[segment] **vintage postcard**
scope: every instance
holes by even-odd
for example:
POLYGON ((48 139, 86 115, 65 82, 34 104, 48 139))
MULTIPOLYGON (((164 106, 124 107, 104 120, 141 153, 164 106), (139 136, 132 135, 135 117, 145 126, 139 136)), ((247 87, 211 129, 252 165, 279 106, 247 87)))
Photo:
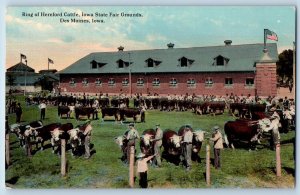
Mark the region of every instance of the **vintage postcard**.
POLYGON ((72 188, 146 188, 163 189, 186 188, 295 188, 295 62, 296 8, 292 6, 138 6, 14 7, 7 7, 6 20, 6 84, 5 109, 6 113, 5 158, 5 183, 7 188, 19 189, 72 188))

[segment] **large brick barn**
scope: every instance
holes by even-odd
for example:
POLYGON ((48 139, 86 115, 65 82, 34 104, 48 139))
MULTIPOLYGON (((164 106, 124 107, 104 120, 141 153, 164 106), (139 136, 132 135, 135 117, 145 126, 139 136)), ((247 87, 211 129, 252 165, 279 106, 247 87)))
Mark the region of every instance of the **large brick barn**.
POLYGON ((60 76, 60 89, 62 93, 101 93, 117 94, 121 93, 132 94, 138 93, 147 94, 185 94, 208 95, 212 94, 217 95, 223 95, 232 93, 239 95, 248 95, 247 94, 263 96, 276 95, 276 62, 278 59, 277 46, 275 43, 267 44, 267 52, 263 52, 264 48, 264 44, 253 44, 231 45, 231 40, 226 40, 225 45, 219 46, 180 48, 175 48, 173 43, 168 44, 166 49, 139 50, 127 51, 121 46, 114 52, 98 52, 92 53, 80 59, 63 70, 59 72, 60 76))

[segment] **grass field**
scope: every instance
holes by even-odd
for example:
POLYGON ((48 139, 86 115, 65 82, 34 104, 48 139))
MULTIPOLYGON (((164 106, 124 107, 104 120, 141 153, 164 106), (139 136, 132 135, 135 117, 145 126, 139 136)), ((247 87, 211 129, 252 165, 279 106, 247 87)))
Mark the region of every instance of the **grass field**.
MULTIPOLYGON (((128 188, 128 167, 123 164, 120 159, 121 155, 120 150, 114 141, 114 137, 122 135, 127 128, 126 123, 125 125, 117 124, 110 120, 104 122, 98 121, 92 121, 93 130, 92 137, 93 151, 95 152, 89 160, 82 157, 72 157, 69 151, 67 154, 67 177, 61 177, 60 172, 60 157, 52 153, 49 141, 45 145, 49 147, 43 151, 37 151, 32 158, 25 157, 25 150, 19 147, 15 134, 10 135, 11 159, 12 163, 6 171, 6 183, 15 188, 128 188)), ((275 152, 262 145, 258 145, 258 150, 249 152, 247 149, 242 148, 233 150, 226 148, 221 152, 221 170, 211 169, 211 188, 294 188, 295 182, 295 168, 293 156, 293 144, 291 140, 295 137, 295 131, 291 131, 287 134, 281 134, 281 147, 282 177, 277 178, 275 171, 275 152)), ((207 188, 205 180, 205 145, 203 145, 200 154, 202 161, 200 164, 193 162, 192 170, 188 172, 181 166, 176 166, 163 160, 162 164, 162 168, 154 168, 150 166, 148 174, 149 188, 207 188)), ((195 129, 199 128, 209 131, 215 125, 223 127, 225 122, 235 119, 226 112, 224 114, 215 116, 204 115, 204 116, 195 115, 189 111, 185 112, 172 112, 146 111, 146 123, 137 123, 136 128, 140 133, 147 128, 154 128, 156 123, 160 123, 163 130, 169 128, 177 130, 184 124, 190 124, 195 129)), ((85 121, 77 121, 73 119, 59 119, 57 115, 57 107, 48 107, 46 113, 46 118, 43 122, 47 124, 54 122, 62 122, 60 123, 72 122, 74 126, 85 121)), ((20 97, 17 98, 22 102, 23 114, 22 121, 31 121, 39 119, 39 111, 37 106, 30 106, 26 107, 20 97)), ((15 123, 15 114, 9 115, 9 124, 15 123)), ((138 187, 138 180, 135 180, 135 186, 138 187)), ((211 155, 213 158, 213 153, 211 150, 211 155)))

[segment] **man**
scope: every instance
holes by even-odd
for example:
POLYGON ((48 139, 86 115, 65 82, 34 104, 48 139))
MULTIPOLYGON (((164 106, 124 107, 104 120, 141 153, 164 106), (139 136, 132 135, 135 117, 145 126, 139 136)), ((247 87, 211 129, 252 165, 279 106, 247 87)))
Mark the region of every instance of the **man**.
POLYGON ((140 139, 139 135, 137 131, 134 127, 134 125, 135 124, 131 123, 128 125, 129 129, 126 139, 128 140, 127 149, 127 162, 129 165, 130 159, 130 149, 132 145, 135 149, 135 141, 136 139, 140 139))
POLYGON ((156 126, 156 130, 155 139, 153 141, 155 142, 154 147, 154 153, 158 155, 155 156, 155 158, 153 162, 157 165, 155 166, 161 167, 161 159, 160 152, 162 144, 163 132, 160 127, 160 124, 157 124, 156 126))
POLYGON ((22 108, 20 104, 21 103, 18 103, 15 110, 16 116, 16 123, 20 123, 21 121, 22 112, 22 108))
POLYGON ((147 176, 148 166, 147 162, 152 159, 155 155, 150 156, 146 158, 145 159, 145 154, 141 153, 136 157, 138 158, 137 163, 137 172, 139 175, 139 184, 141 188, 147 188, 148 186, 147 176))
POLYGON ((183 152, 184 158, 186 162, 186 169, 188 172, 191 168, 191 160, 192 150, 192 146, 193 134, 191 130, 189 130, 185 132, 183 138, 183 152))
POLYGON ((267 132, 271 130, 272 130, 271 135, 272 133, 272 139, 270 139, 270 146, 272 150, 275 150, 275 146, 280 143, 280 139, 279 126, 279 122, 280 118, 276 111, 275 111, 271 117, 270 120, 271 122, 269 126, 264 129, 265 132, 267 132))
POLYGON ((221 166, 220 161, 220 150, 223 149, 223 142, 222 135, 219 129, 219 126, 214 126, 212 130, 213 132, 212 136, 211 141, 214 141, 214 166, 216 169, 220 169, 221 166))
POLYGON ((146 109, 144 105, 143 106, 142 104, 140 113, 141 115, 141 122, 145 123, 145 113, 146 109))
POLYGON ((90 121, 89 119, 86 123, 86 125, 84 133, 83 132, 84 138, 85 154, 84 158, 88 159, 88 157, 89 159, 91 155, 90 154, 90 143, 91 135, 92 127, 90 123, 90 121))
POLYGON ((40 120, 44 120, 45 119, 45 115, 46 105, 44 100, 40 103, 39 107, 40 111, 40 120))

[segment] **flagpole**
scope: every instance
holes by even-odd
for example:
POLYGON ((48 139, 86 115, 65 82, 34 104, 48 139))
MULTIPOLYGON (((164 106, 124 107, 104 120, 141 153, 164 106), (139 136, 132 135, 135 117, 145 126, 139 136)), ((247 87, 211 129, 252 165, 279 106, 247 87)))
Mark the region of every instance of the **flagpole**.
POLYGON ((264 53, 267 53, 266 44, 266 29, 264 29, 264 51, 263 49, 264 53))

